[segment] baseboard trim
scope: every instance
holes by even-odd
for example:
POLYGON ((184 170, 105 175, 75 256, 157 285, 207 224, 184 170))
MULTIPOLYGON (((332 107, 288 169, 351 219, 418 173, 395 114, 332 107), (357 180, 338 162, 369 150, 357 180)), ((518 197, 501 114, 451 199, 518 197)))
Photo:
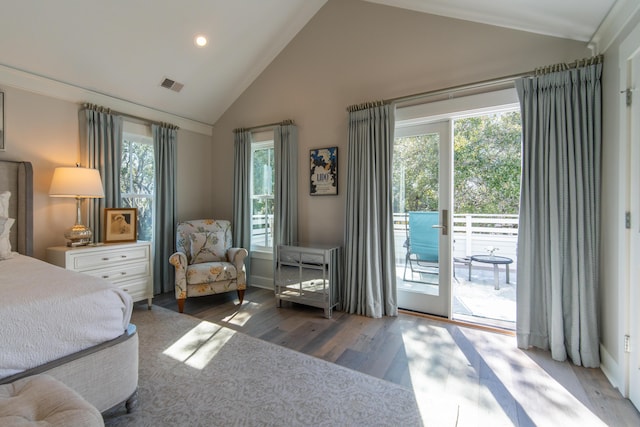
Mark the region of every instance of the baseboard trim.
POLYGON ((601 363, 600 368, 613 387, 617 389, 624 397, 628 397, 628 393, 625 389, 626 387, 622 384, 620 384, 620 378, 624 378, 621 374, 621 368, 620 364, 615 361, 611 355, 604 346, 600 343, 600 351, 601 363))
POLYGON ((250 281, 250 286, 262 288, 272 290, 274 289, 273 284, 273 278, 260 276, 251 276, 250 281))

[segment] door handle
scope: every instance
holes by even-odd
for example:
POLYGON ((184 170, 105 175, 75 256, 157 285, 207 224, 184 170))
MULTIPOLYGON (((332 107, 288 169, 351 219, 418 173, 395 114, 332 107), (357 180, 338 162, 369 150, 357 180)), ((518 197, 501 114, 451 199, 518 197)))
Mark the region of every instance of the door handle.
POLYGON ((442 210, 442 224, 438 225, 433 225, 432 228, 441 229, 442 229, 442 235, 448 235, 448 210, 442 210))

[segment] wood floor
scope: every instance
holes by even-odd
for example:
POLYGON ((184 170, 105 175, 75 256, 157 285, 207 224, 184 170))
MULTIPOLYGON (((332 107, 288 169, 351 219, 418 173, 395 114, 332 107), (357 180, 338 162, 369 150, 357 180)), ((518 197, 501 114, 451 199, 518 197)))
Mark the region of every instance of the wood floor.
MULTIPOLYGON (((425 425, 448 426, 568 426, 577 425, 640 426, 640 415, 633 405, 611 386, 601 370, 576 367, 572 364, 553 361, 546 352, 518 350, 512 334, 501 334, 409 314, 375 319, 335 311, 332 319, 325 319, 321 309, 288 303, 277 309, 272 291, 251 287, 246 293, 243 305, 239 309, 235 292, 218 295, 187 299, 185 307, 186 314, 280 345, 413 389, 425 425)), ((177 312, 177 306, 172 292, 154 297, 154 304, 177 312)))

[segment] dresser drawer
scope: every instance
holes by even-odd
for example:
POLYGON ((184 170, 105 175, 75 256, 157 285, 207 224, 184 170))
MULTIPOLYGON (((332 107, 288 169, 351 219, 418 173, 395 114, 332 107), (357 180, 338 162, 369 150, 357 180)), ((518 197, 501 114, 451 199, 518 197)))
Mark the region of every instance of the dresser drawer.
POLYGON ((125 283, 120 284, 119 288, 125 291, 132 297, 133 301, 137 301, 148 298, 152 298, 153 294, 149 285, 149 278, 138 278, 125 283))
POLYGON ((47 260, 51 263, 75 271, 101 278, 128 292, 134 302, 147 298, 149 309, 152 303, 153 291, 151 252, 151 246, 150 242, 139 241, 135 243, 108 244, 92 246, 74 247, 59 246, 47 248, 47 260))
POLYGON ((70 265, 66 267, 80 272, 88 269, 93 269, 136 260, 147 261, 149 256, 147 247, 134 246, 134 247, 109 250, 93 253, 75 253, 69 255, 70 265))
POLYGON ((149 262, 139 262, 125 263, 118 265, 111 265, 98 269, 84 270, 83 273, 102 278, 114 283, 116 283, 124 280, 128 280, 137 277, 148 276, 150 275, 149 266, 149 262))

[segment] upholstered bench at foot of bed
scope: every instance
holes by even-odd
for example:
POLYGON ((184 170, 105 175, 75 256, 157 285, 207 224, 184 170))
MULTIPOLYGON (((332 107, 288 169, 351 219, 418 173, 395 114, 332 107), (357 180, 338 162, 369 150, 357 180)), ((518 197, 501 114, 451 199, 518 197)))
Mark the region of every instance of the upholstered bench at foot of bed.
POLYGON ((77 393, 59 381, 48 375, 41 374, 20 379, 8 384, 0 385, 0 426, 22 426, 39 425, 62 426, 104 426, 104 422, 100 412, 77 393))

